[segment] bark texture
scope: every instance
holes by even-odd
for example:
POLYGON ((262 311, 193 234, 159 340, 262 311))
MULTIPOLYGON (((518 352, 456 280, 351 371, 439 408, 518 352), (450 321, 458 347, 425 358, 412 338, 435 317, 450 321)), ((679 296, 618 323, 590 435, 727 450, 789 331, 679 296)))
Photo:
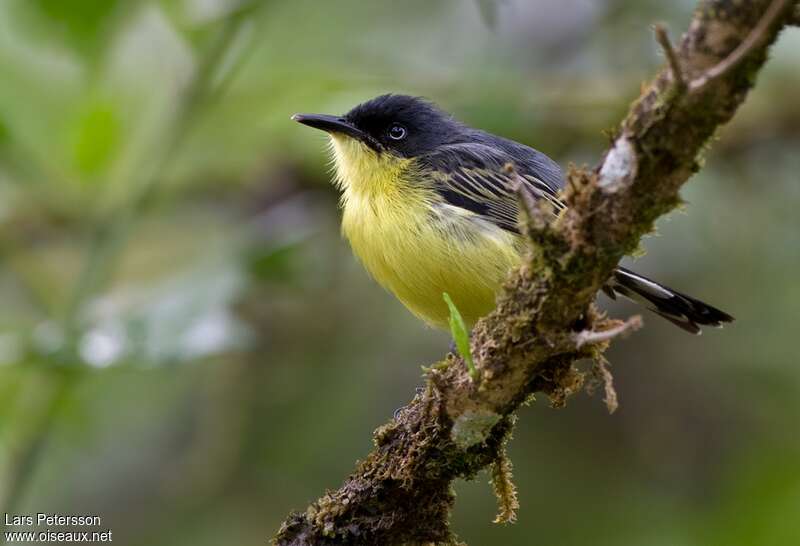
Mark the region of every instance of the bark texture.
POLYGON ((784 0, 701 0, 687 31, 674 49, 660 37, 668 62, 632 105, 599 166, 593 169, 572 169, 564 198, 570 207, 554 222, 545 223, 536 205, 528 203, 525 229, 532 243, 527 263, 511 274, 495 310, 475 326, 470 347, 480 378, 472 381, 461 358, 452 355, 428 368, 426 388, 391 421, 374 432, 374 448, 338 490, 327 493, 302 512, 289 515, 273 541, 279 546, 434 544, 459 544, 448 524, 453 501, 452 484, 456 478, 470 478, 489 466, 500 506, 498 520, 513 520, 517 502, 504 447, 513 425, 515 410, 537 391, 546 393, 557 407, 584 385, 584 374, 573 366, 579 359, 594 358, 599 376, 609 379, 602 355, 612 337, 592 334, 622 327, 621 322, 607 319, 593 308, 593 300, 622 257, 636 250, 642 236, 651 231, 657 218, 680 204, 679 189, 701 166, 702 156, 719 126, 727 122, 743 102, 780 30, 795 16, 796 2, 784 0))

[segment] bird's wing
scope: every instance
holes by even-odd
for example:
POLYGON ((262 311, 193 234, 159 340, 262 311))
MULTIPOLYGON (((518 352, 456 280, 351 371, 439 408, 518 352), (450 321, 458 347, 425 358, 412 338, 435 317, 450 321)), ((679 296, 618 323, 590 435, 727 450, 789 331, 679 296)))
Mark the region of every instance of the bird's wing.
POLYGON ((488 145, 470 143, 442 146, 436 152, 419 157, 420 165, 434 181, 434 189, 450 204, 473 212, 506 230, 518 233, 519 198, 514 190, 517 180, 521 180, 525 191, 535 199, 546 199, 552 203, 557 212, 566 206, 558 199, 558 188, 544 181, 534 165, 516 159, 508 153, 488 145), (512 164, 513 172, 507 172, 507 164, 512 164))

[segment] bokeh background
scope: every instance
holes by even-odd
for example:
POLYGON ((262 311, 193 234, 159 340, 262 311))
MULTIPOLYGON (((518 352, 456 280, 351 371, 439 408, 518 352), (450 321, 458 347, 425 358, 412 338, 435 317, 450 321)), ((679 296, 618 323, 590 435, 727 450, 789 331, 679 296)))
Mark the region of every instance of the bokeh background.
MULTIPOLYGON (((325 137, 288 120, 297 111, 339 113, 377 94, 392 91, 428 96, 469 123, 535 146, 563 163, 594 164, 639 88, 663 62, 649 25, 666 20, 675 40, 690 21, 692 0, 460 0, 385 2, 288 0, 238 4, 225 0, 0 0, 0 483, 4 513, 50 512, 99 514, 119 545, 264 544, 290 510, 301 510, 327 488, 336 488, 371 446, 371 432, 411 398, 421 379, 420 366, 441 359, 449 344, 447 335, 425 328, 367 277, 339 236, 337 196, 328 179, 325 137)), ((579 395, 563 410, 551 410, 544 399, 523 410, 510 450, 522 506, 516 525, 494 526, 495 503, 485 476, 459 485, 453 527, 468 544, 782 546, 800 543, 800 367, 797 338, 800 309, 800 69, 800 30, 785 31, 748 102, 715 143, 702 170, 682 193, 688 206, 662 220, 634 267, 733 313, 736 324, 695 338, 648 314, 644 331, 614 346, 610 354, 622 407, 610 417, 598 396, 579 395)), ((635 307, 600 300, 615 316, 629 316, 635 307)))

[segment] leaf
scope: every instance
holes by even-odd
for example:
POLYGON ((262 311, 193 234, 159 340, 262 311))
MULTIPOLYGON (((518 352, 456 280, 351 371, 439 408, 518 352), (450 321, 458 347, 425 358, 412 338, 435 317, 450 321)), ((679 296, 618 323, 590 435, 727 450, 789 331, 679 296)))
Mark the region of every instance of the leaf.
POLYGON ((31 4, 37 9, 49 27, 49 31, 63 36, 69 44, 77 48, 81 53, 93 55, 104 52, 103 39, 117 11, 121 4, 120 0, 32 0, 31 4))
POLYGON ((443 297, 449 309, 450 314, 449 319, 449 323, 450 331, 459 353, 465 361, 470 375, 473 381, 477 381, 479 376, 471 355, 469 336, 469 331, 460 313, 455 305, 449 295, 445 292, 443 297))
POLYGON ((100 171, 110 163, 119 147, 122 132, 121 123, 113 105, 103 102, 93 104, 82 113, 76 124, 73 149, 74 161, 81 174, 94 174, 100 171))
POLYGON ((4 122, 2 118, 0 118, 0 145, 4 144, 10 140, 10 136, 8 128, 4 122))

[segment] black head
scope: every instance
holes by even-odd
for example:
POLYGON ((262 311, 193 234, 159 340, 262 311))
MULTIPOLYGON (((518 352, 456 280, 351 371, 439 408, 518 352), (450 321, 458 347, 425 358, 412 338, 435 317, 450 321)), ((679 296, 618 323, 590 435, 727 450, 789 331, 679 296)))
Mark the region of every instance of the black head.
POLYGON ((404 95, 387 94, 382 95, 355 107, 342 117, 304 114, 296 114, 292 119, 301 123, 330 132, 338 132, 360 140, 378 152, 388 151, 404 157, 414 157, 433 150, 442 145, 458 142, 467 129, 433 104, 421 98, 404 95))

